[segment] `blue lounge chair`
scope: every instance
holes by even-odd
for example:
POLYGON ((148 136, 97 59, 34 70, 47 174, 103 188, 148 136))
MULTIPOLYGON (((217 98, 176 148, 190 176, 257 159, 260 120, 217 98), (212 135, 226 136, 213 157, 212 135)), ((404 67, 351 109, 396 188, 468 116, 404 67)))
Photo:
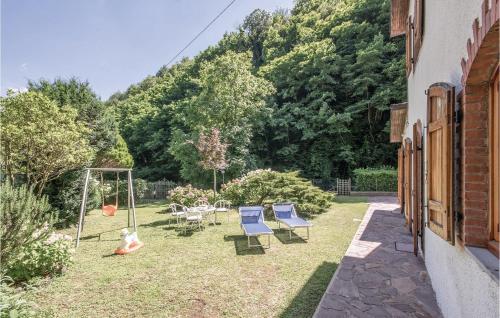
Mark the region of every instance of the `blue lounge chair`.
POLYGON ((289 231, 289 238, 292 239, 291 233, 297 228, 307 228, 307 236, 306 240, 310 239, 309 238, 309 229, 312 225, 311 223, 297 216, 295 209, 294 204, 290 203, 280 203, 276 204, 273 204, 273 210, 275 218, 278 223, 278 227, 280 228, 280 224, 282 223, 288 227, 289 231))
POLYGON ((268 235, 268 249, 270 246, 270 237, 273 233, 272 229, 267 226, 264 222, 264 208, 261 206, 244 206, 239 208, 240 221, 240 225, 248 239, 248 248, 253 247, 264 246, 260 244, 254 245, 250 245, 250 237, 252 236, 256 237, 262 235, 268 235))

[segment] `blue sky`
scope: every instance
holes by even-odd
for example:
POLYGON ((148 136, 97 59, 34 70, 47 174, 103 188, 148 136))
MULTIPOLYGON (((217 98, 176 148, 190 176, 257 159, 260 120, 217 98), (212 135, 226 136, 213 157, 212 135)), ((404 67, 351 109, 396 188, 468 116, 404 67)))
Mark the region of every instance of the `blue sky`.
MULTIPOLYGON (((148 75, 153 74, 182 48, 213 18, 231 1, 227 0, 69 0, 1 0, 1 91, 3 95, 8 87, 19 89, 25 87, 28 79, 53 79, 57 77, 66 78, 73 76, 89 81, 98 95, 105 99, 118 90, 124 91, 130 84, 138 82, 148 75)), ((234 31, 247 15, 257 8, 273 11, 278 8, 292 9, 293 0, 237 0, 195 43, 182 54, 186 56, 193 56, 208 46, 216 43, 226 31, 234 31)))

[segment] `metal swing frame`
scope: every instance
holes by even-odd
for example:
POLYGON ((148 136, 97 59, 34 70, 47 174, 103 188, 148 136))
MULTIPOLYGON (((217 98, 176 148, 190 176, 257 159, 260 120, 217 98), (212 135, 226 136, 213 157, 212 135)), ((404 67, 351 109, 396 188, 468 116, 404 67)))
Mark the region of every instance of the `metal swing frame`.
POLYGON ((85 174, 85 181, 84 188, 80 210, 79 219, 77 230, 76 247, 78 247, 80 242, 81 233, 83 229, 84 222, 88 195, 88 187, 91 171, 107 172, 127 172, 128 196, 128 211, 127 226, 130 227, 130 223, 131 213, 132 211, 132 216, 133 226, 134 232, 137 231, 136 216, 134 196, 132 178, 132 169, 122 168, 87 168, 85 174))

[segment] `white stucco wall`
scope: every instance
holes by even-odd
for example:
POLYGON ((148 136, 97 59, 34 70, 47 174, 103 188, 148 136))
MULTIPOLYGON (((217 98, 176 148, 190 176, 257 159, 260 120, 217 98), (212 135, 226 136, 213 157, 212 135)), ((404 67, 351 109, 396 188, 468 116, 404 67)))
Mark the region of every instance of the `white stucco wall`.
MULTIPOLYGON (((467 39, 473 38, 472 27, 474 19, 479 17, 481 23, 481 8, 482 0, 433 0, 425 2, 424 32, 422 45, 417 63, 408 79, 408 119, 405 137, 412 138, 412 126, 419 118, 426 126, 426 110, 427 98, 425 92, 431 84, 438 82, 447 82, 453 84, 457 93, 461 90, 461 59, 467 57, 467 39)), ((493 280, 473 258, 461 248, 451 245, 426 228, 425 233, 425 261, 436 295, 438 303, 445 317, 479 317, 484 318, 499 317, 499 286, 497 281, 493 280)), ((410 2, 410 15, 413 16, 414 0, 410 2)), ((427 172, 427 163, 424 161, 424 168, 427 172)), ((426 131, 424 127, 424 145, 426 131)))

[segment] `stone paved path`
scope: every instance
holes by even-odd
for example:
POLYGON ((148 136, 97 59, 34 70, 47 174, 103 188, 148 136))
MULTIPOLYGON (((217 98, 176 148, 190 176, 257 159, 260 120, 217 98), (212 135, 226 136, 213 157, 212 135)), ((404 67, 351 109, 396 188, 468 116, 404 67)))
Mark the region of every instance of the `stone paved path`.
POLYGON ((413 256, 412 238, 404 224, 404 219, 400 212, 396 197, 376 197, 370 199, 370 205, 340 265, 332 279, 315 313, 316 317, 442 317, 422 258, 413 256), (394 247, 397 241, 398 250, 394 247))

